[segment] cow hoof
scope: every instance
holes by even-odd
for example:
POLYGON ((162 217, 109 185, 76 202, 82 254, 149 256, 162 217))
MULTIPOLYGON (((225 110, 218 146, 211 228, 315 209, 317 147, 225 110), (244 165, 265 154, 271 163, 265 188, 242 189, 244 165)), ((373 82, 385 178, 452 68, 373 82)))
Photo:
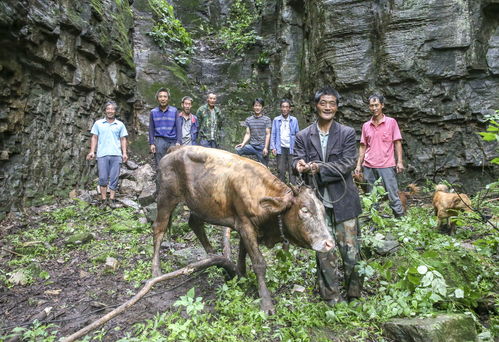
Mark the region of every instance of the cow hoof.
POLYGON ((274 315, 275 313, 275 309, 272 303, 266 303, 262 302, 261 306, 261 310, 268 315, 274 315))

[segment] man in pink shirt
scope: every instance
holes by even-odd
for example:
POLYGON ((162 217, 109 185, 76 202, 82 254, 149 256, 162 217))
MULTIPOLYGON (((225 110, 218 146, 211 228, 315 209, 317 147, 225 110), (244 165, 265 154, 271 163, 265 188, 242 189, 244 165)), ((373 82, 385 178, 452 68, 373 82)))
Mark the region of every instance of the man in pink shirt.
POLYGON ((381 177, 384 186, 388 194, 390 205, 396 218, 404 215, 404 211, 398 193, 398 188, 396 174, 402 172, 404 169, 402 158, 402 137, 396 120, 383 114, 384 102, 384 97, 380 95, 373 95, 369 97, 369 108, 372 113, 372 118, 363 124, 358 159, 355 173, 360 174, 363 166, 364 178, 369 184, 371 189, 375 181, 381 177))

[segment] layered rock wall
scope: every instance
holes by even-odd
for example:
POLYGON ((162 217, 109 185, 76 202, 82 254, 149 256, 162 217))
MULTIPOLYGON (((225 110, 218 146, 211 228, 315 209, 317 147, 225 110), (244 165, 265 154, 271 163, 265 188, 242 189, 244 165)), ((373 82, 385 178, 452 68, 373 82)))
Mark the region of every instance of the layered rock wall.
POLYGON ((306 1, 306 67, 303 71, 304 88, 309 95, 322 84, 333 84, 343 96, 338 119, 360 130, 361 122, 369 120, 367 97, 374 92, 386 96, 385 113, 398 119, 404 138, 405 158, 410 167, 407 177, 414 180, 446 178, 452 181, 461 181, 474 188, 497 178, 497 170, 486 166, 496 153, 495 146, 483 143, 475 132, 484 130, 484 117, 499 108, 498 48, 499 32, 499 5, 497 1, 453 0, 408 1, 396 0, 357 1, 353 0, 306 1))
POLYGON ((0 117, 0 179, 2 184, 0 192, 0 213, 11 207, 44 195, 63 194, 67 196, 68 189, 84 183, 95 176, 95 165, 84 161, 89 145, 89 130, 94 120, 103 116, 102 106, 109 99, 115 100, 120 106, 121 119, 128 123, 131 119, 131 107, 128 101, 132 99, 135 84, 131 42, 128 36, 134 22, 128 2, 116 2, 112 0, 94 0, 90 2, 80 2, 64 0, 41 0, 21 1, 7 0, 0 3, 0 117))

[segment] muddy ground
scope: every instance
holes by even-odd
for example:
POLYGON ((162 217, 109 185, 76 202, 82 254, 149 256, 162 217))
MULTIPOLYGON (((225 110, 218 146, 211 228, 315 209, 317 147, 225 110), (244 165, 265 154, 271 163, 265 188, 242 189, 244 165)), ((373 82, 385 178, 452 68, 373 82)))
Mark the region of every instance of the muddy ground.
MULTIPOLYGON (((48 281, 38 281, 30 285, 18 285, 8 288, 3 284, 0 285, 0 340, 15 327, 27 327, 36 318, 45 323, 52 323, 58 326, 59 337, 70 335, 130 299, 141 288, 135 288, 132 283, 123 280, 123 273, 87 272, 84 265, 88 265, 88 255, 76 248, 69 261, 57 260, 49 260, 40 265, 41 269, 48 270, 50 277, 48 281), (48 315, 43 315, 43 310, 50 307, 52 308, 48 315)), ((197 295, 208 301, 215 297, 214 292, 218 285, 223 283, 225 279, 209 279, 206 270, 157 284, 145 297, 132 307, 106 324, 102 328, 109 331, 104 339, 111 341, 124 336, 126 332, 132 331, 134 323, 142 322, 158 313, 176 309, 171 305, 195 286, 197 295)), ((23 216, 12 215, 3 221, 0 233, 0 262, 3 266, 12 258, 17 257, 16 253, 5 242, 5 236, 37 224, 46 219, 40 215, 40 208, 27 209, 23 216)), ((197 240, 193 239, 188 245, 198 246, 197 240)), ((144 236, 144 244, 151 240, 144 236)), ((63 241, 55 241, 54 244, 61 244, 63 241)), ((162 261, 166 258, 164 251, 162 261)), ((49 210, 55 210, 54 205, 49 210)))

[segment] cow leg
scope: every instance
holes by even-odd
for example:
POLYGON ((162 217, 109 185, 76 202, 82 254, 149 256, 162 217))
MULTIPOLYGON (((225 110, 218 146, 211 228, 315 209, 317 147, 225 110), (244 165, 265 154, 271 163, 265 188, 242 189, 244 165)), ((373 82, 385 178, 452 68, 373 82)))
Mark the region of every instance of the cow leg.
POLYGON ((190 227, 194 232, 201 243, 207 254, 214 254, 214 250, 209 241, 206 235, 206 233, 204 227, 204 221, 198 216, 191 212, 188 223, 190 227))
POLYGON ((237 266, 237 271, 240 276, 246 276, 246 258, 247 252, 243 242, 242 238, 240 238, 239 245, 239 250, 237 266))
POLYGON ((230 259, 231 255, 231 247, 230 242, 231 228, 226 227, 224 230, 223 235, 222 241, 223 249, 223 256, 229 259, 230 259))
POLYGON ((275 310, 271 298, 270 292, 267 287, 265 281, 266 265, 264 257, 259 249, 256 234, 256 230, 251 223, 242 224, 239 231, 242 241, 244 242, 245 248, 249 255, 252 262, 252 266, 257 278, 259 295, 261 299, 261 310, 268 314, 274 314, 275 310))
POLYGON ((161 194, 158 198, 158 210, 157 217, 153 225, 153 239, 154 251, 152 263, 152 274, 154 278, 161 275, 160 262, 160 258, 159 254, 160 252, 161 243, 164 237, 165 233, 169 228, 171 224, 171 220, 172 212, 180 201, 168 199, 167 200, 166 196, 161 196, 161 194))

